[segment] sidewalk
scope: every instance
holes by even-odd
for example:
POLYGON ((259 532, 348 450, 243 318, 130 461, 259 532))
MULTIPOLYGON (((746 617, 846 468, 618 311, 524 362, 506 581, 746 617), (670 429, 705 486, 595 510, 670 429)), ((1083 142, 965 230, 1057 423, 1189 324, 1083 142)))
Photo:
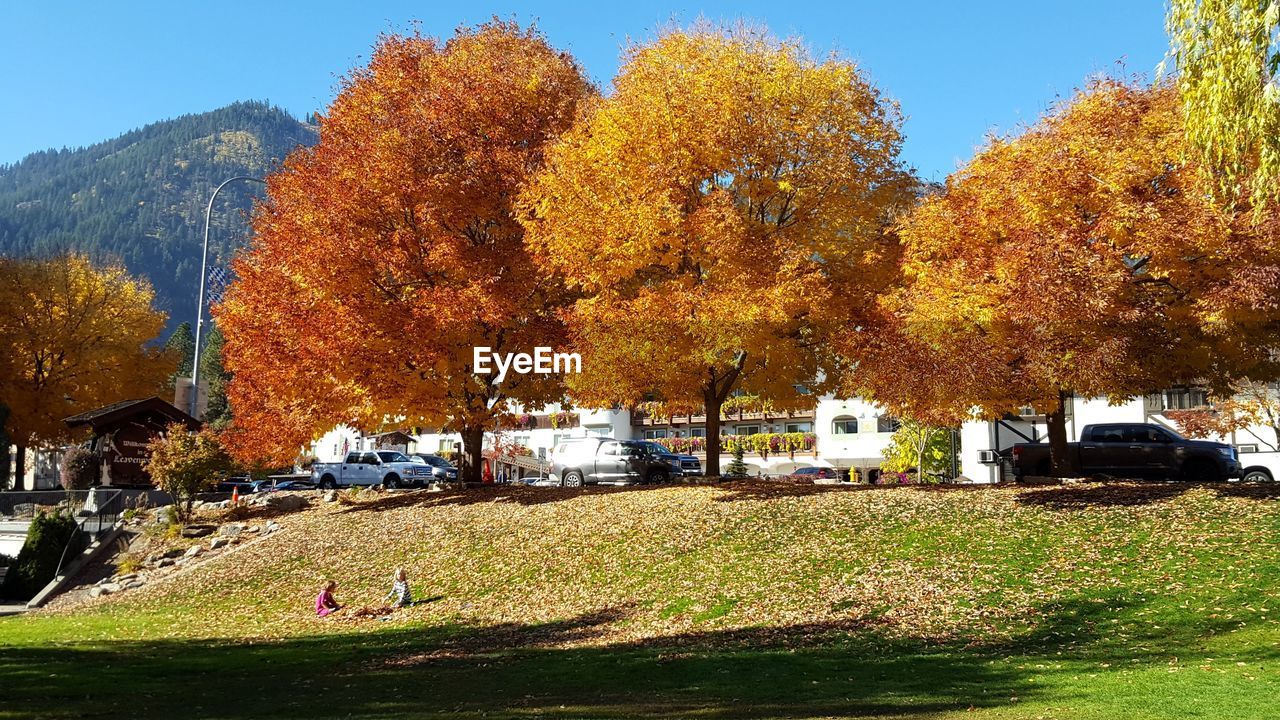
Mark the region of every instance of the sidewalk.
POLYGON ((0 604, 0 617, 25 613, 28 609, 26 604, 0 604))

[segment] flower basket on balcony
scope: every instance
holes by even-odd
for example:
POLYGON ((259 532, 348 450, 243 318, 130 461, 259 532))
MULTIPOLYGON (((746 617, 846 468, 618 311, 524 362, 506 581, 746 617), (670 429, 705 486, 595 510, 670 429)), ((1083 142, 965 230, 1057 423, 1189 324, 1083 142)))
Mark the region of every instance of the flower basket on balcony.
POLYGON ((573 426, 574 414, 567 411, 562 411, 551 414, 550 421, 553 428, 557 429, 569 427, 573 426))
POLYGON ((533 427, 536 422, 536 418, 532 415, 528 413, 520 414, 516 419, 516 427, 522 429, 528 429, 533 427))

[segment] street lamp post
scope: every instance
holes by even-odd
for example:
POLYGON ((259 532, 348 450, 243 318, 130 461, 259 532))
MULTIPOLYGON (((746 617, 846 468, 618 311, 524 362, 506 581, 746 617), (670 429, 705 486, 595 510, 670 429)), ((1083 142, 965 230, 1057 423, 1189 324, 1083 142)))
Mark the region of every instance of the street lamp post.
POLYGON ((249 176, 236 176, 221 183, 215 190, 209 200, 206 210, 203 239, 202 258, 197 309, 197 322, 195 332, 195 340, 193 354, 193 364, 191 380, 192 385, 189 409, 191 417, 197 417, 198 410, 199 388, 198 382, 199 378, 200 346, 205 302, 204 298, 207 270, 207 260, 211 214, 213 205, 219 193, 224 187, 233 182, 240 181, 256 182, 265 185, 265 180, 249 176))

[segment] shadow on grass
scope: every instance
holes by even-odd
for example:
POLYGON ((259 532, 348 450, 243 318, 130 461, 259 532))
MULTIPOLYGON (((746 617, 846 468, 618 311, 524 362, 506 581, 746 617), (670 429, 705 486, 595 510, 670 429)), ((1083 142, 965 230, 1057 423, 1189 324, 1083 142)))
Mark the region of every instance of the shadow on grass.
POLYGON ((1263 483, 1234 483, 1216 487, 1217 491, 1221 496, 1242 498, 1258 500, 1280 500, 1280 482, 1265 482, 1263 483))
MULTIPOLYGON (((391 629, 363 634, 297 638, 257 644, 192 641, 121 642, 96 645, 6 648, 0 659, 0 679, 5 683, 6 711, 20 717, 254 718, 405 717, 747 718, 852 715, 928 715, 945 710, 992 705, 1035 692, 1016 668, 994 668, 983 655, 916 648, 876 648, 830 636, 829 628, 809 627, 755 637, 751 632, 698 634, 658 642, 555 649, 557 628, 504 627, 445 630, 391 629)), ((567 623, 562 640, 571 641, 591 635, 591 618, 567 623)))
POLYGON ((1029 488, 1019 492, 1017 502, 1023 505, 1065 510, 1107 507, 1127 507, 1148 505, 1175 498, 1190 490, 1197 488, 1210 488, 1220 496, 1262 500, 1280 500, 1280 483, 1220 483, 1124 480, 1126 481, 1101 481, 1084 484, 1029 488))
POLYGON ((641 492, 671 486, 667 485, 594 486, 577 488, 539 487, 520 485, 497 485, 460 489, 447 489, 436 492, 418 490, 389 493, 383 497, 371 500, 362 500, 343 508, 342 513, 371 511, 375 512, 415 506, 426 507, 499 503, 512 503, 529 506, 559 502, 584 496, 628 492, 641 492))
MULTIPOLYGON (((1014 697, 1033 701, 1054 679, 1023 658, 1041 651, 1055 662, 1163 663, 1171 653, 1193 661, 1200 636, 1223 628, 1198 622, 1195 627, 1153 629, 1151 637, 1115 641, 1107 618, 1130 609, 1115 598, 1060 604, 1044 609, 1036 629, 1012 641, 940 644, 887 638, 872 625, 849 622, 702 632, 598 646, 580 646, 627 619, 627 608, 612 609, 547 624, 433 628, 380 628, 370 631, 241 643, 221 641, 84 642, 0 647, 0 681, 5 689, 4 715, 19 717, 258 718, 400 717, 733 718, 860 716, 928 717, 944 712, 1007 706, 1014 697), (1133 643, 1152 643, 1150 656, 1134 656, 1133 643)), ((1079 669, 1066 668, 1061 679, 1079 669)))
POLYGON ((1197 485, 1193 483, 1155 482, 1145 483, 1127 481, 1122 483, 1096 483, 1030 488, 1019 492, 1016 502, 1022 505, 1043 507, 1060 510, 1072 510, 1107 507, 1127 507, 1148 505, 1175 498, 1197 485))

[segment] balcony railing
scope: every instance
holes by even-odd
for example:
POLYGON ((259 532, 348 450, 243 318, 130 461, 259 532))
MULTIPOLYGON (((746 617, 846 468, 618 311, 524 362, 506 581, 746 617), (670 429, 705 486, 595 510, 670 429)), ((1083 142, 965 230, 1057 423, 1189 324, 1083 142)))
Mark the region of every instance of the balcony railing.
MULTIPOLYGON (((722 422, 756 421, 767 422, 795 420, 812 420, 815 414, 815 410, 805 410, 785 412, 751 412, 736 410, 721 413, 722 422)), ((631 412, 631 425, 636 426, 676 426, 696 424, 705 424, 706 414, 673 414, 669 417, 656 417, 641 409, 636 409, 631 412)))

